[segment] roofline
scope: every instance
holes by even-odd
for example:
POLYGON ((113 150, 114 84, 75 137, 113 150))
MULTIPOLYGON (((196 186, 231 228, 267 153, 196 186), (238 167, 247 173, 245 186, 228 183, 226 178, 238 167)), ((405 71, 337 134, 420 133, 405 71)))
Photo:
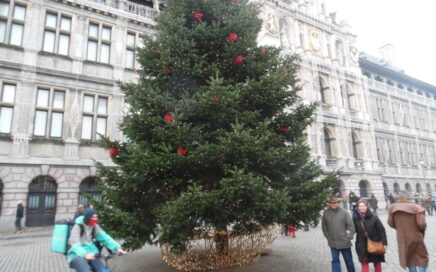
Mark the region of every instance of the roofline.
POLYGON ((362 70, 366 70, 373 71, 377 74, 386 77, 386 78, 395 80, 403 84, 408 85, 415 87, 424 91, 429 91, 436 95, 436 86, 420 80, 410 76, 404 73, 394 70, 390 68, 360 57, 359 60, 359 64, 362 70))

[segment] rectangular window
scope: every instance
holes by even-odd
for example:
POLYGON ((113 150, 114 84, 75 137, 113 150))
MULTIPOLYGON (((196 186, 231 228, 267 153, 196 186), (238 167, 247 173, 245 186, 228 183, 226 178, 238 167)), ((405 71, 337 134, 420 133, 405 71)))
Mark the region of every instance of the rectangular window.
POLYGON ((11 5, 7 2, 0 2, 0 16, 7 17, 9 16, 9 5, 11 5))
POLYGON ((108 97, 105 97, 97 95, 91 95, 87 94, 83 96, 83 104, 82 111, 83 109, 82 126, 82 139, 89 140, 96 140, 100 139, 99 134, 106 136, 108 116, 108 97))
POLYGON ((139 37, 138 33, 130 32, 127 33, 126 48, 126 68, 133 69, 134 69, 138 68, 136 62, 136 47, 139 47, 138 41, 139 37))
POLYGON ((55 32, 49 31, 46 30, 44 33, 44 38, 43 51, 48 52, 49 52, 53 53, 55 48, 55 32))
POLYGON ((62 135, 63 114, 64 113, 58 112, 53 112, 52 115, 51 125, 50 134, 51 137, 61 137, 62 135))
POLYGON ((91 140, 92 138, 92 129, 93 117, 91 116, 83 116, 82 121, 82 139, 91 140))
POLYGON ((50 88, 38 88, 37 91, 35 106, 35 115, 33 135, 38 136, 46 136, 58 138, 62 137, 64 111, 65 91, 58 90, 50 88))
POLYGON ((34 125, 34 135, 37 136, 45 136, 46 134, 47 113, 47 111, 36 111, 34 125))
POLYGON ((2 20, 0 20, 0 43, 5 43, 6 37, 6 28, 7 22, 2 20))
POLYGON ((69 48, 71 32, 71 17, 65 15, 60 13, 50 12, 46 12, 44 35, 43 46, 42 51, 47 52, 54 53, 62 55, 69 55, 69 48))
POLYGON ((111 40, 111 36, 112 38, 111 32, 112 28, 101 23, 96 23, 92 22, 89 24, 88 31, 87 54, 87 60, 109 64, 110 62, 111 40))
POLYGON ((23 37, 25 19, 26 15, 26 6, 17 4, 13 2, 0 2, 0 42, 17 46, 21 46, 23 37))
POLYGON ((0 133, 9 133, 11 132, 13 113, 15 99, 16 85, 5 83, 3 83, 0 90, 0 133))
POLYGON ((26 12, 26 8, 24 6, 16 5, 15 4, 13 18, 16 19, 23 21, 24 21, 26 12))
POLYGON ((16 23, 12 24, 11 33, 10 44, 13 45, 17 46, 21 46, 23 33, 24 27, 24 25, 20 24, 14 24, 16 23))

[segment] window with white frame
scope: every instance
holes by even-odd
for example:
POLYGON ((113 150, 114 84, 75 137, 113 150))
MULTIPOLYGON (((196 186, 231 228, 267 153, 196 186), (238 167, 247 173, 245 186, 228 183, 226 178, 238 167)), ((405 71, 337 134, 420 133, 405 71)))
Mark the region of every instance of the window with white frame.
POLYGON ((86 58, 87 60, 110 64, 111 39, 111 30, 112 30, 111 26, 104 25, 101 23, 91 22, 89 23, 88 32, 87 57, 86 58))
POLYGON ((22 4, 15 3, 14 1, 9 2, 5 2, 1 1, 0 4, 0 43, 4 43, 17 46, 21 46, 23 37, 24 28, 26 12, 26 6, 22 4))
POLYGON ((100 139, 99 134, 106 136, 108 115, 108 97, 101 96, 97 95, 86 94, 83 96, 82 119, 82 127, 81 138, 85 140, 96 140, 100 139))
POLYGON ((16 85, 8 83, 2 83, 0 91, 0 133, 5 133, 9 134, 11 131, 13 115, 14 106, 16 89, 16 85))
POLYGON ((55 53, 62 55, 69 55, 69 50, 71 31, 71 24, 72 20, 71 17, 55 12, 47 11, 45 19, 44 36, 42 50, 46 52, 55 53))
POLYGON ((143 46, 142 42, 142 38, 140 34, 132 31, 128 31, 127 33, 126 48, 126 68, 131 69, 137 69, 139 68, 139 64, 137 63, 136 54, 136 49, 137 47, 141 48, 143 46))
POLYGON ((35 113, 33 135, 38 136, 46 136, 56 138, 61 138, 63 129, 63 122, 65 103, 65 91, 49 88, 38 88, 37 91, 35 106, 35 113))

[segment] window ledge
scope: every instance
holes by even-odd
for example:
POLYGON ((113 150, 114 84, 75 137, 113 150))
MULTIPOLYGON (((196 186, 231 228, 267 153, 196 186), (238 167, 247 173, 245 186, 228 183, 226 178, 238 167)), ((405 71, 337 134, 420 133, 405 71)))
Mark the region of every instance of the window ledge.
POLYGON ((63 145, 64 143, 63 139, 61 138, 51 138, 45 137, 33 136, 30 141, 30 143, 50 143, 54 144, 63 145))
POLYGON ((137 69, 129 68, 125 68, 126 71, 137 73, 139 71, 137 69))
POLYGON ((106 67, 111 68, 113 69, 113 65, 99 62, 87 60, 86 60, 83 62, 84 64, 97 65, 106 67))
POLYGON ((100 143, 99 141, 89 140, 80 140, 80 146, 96 146, 100 147, 100 143))
POLYGON ((72 58, 66 55, 64 55, 48 52, 43 51, 39 51, 38 54, 40 55, 54 57, 65 59, 70 61, 74 60, 72 58))
POLYGON ((12 45, 4 43, 0 43, 0 47, 2 47, 12 49, 19 51, 24 51, 24 48, 21 46, 12 45))
POLYGON ((0 141, 12 141, 12 136, 10 134, 4 133, 0 133, 0 141))

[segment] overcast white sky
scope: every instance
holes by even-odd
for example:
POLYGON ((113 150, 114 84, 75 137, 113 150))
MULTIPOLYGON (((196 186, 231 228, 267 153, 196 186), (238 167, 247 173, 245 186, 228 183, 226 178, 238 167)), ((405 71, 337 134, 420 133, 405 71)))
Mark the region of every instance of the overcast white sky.
POLYGON ((337 21, 346 20, 352 28, 352 30, 357 36, 357 46, 359 50, 375 56, 380 57, 378 48, 388 43, 394 45, 394 65, 403 70, 409 75, 432 84, 436 86, 436 0, 326 0, 326 5, 330 12, 337 11, 337 21))

